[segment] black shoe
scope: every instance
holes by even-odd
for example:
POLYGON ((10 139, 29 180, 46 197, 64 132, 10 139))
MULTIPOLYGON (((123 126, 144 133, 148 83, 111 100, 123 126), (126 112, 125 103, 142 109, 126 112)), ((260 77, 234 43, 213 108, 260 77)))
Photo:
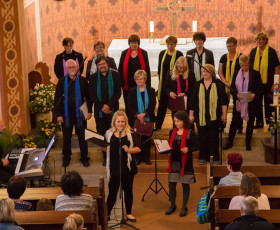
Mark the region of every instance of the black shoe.
POLYGON ((165 213, 165 215, 169 215, 173 213, 174 211, 175 213, 176 208, 176 204, 173 208, 171 205, 165 213))
POLYGON ((153 163, 148 159, 147 158, 144 162, 148 165, 151 165, 153 163))
POLYGON ((246 146, 246 151, 251 151, 251 146, 249 145, 246 146))
POLYGON ((231 149, 233 145, 228 141, 223 147, 224 150, 228 150, 230 147, 231 149))
POLYGON ((134 222, 132 223, 136 222, 136 219, 131 219, 127 217, 127 221, 134 222))
POLYGON ((105 166, 106 166, 106 161, 103 161, 102 165, 105 166))
POLYGON ((83 161, 82 163, 84 167, 89 167, 90 165, 89 161, 83 161))
POLYGON ((188 209, 186 208, 181 208, 181 210, 179 216, 182 217, 186 216, 186 215, 188 211, 188 209))
POLYGON ((136 166, 137 164, 138 166, 141 162, 141 160, 137 159, 135 159, 136 166))
POLYGON ((67 167, 70 163, 70 161, 63 161, 62 166, 63 167, 67 167))

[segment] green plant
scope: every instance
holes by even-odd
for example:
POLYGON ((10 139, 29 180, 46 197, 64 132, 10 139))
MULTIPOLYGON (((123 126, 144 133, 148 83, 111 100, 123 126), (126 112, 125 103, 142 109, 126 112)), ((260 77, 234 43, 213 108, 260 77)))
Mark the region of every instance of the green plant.
POLYGON ((275 116, 275 112, 272 112, 272 116, 270 118, 269 126, 272 131, 273 128, 273 130, 277 128, 278 130, 280 127, 280 117, 278 114, 277 118, 277 122, 276 124, 275 116))
POLYGON ((18 135, 16 134, 11 134, 8 129, 4 129, 2 133, 1 135, 0 133, 0 144, 3 150, 3 157, 5 157, 7 153, 9 153, 13 147, 18 146, 20 145, 20 141, 18 135))
POLYGON ((39 84, 37 83, 33 89, 30 89, 29 93, 30 99, 30 109, 31 113, 45 113, 51 111, 54 107, 54 95, 55 91, 53 86, 52 84, 45 86, 47 85, 39 84))

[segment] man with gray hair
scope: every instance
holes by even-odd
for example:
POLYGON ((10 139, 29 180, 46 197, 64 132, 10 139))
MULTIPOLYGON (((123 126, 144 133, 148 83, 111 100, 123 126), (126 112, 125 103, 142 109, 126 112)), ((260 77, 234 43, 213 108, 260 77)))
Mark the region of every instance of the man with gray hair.
POLYGON ((256 215, 258 211, 258 202, 256 198, 252 196, 247 196, 242 202, 240 212, 241 212, 241 216, 237 218, 230 224, 226 226, 225 230, 249 230, 247 229, 254 230, 275 230, 275 227, 265 219, 261 217, 256 216, 256 215))

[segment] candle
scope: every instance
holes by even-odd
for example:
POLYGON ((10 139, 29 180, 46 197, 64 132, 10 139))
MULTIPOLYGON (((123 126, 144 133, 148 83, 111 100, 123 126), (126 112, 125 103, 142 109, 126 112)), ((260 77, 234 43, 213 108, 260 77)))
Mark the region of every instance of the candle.
POLYGON ((279 104, 279 79, 280 75, 276 75, 275 73, 274 78, 273 93, 273 104, 275 105, 279 104))
POLYGON ((150 21, 150 31, 151 33, 154 32, 154 21, 150 21))
POLYGON ((194 34, 196 31, 197 33, 197 21, 193 21, 192 24, 194 34))

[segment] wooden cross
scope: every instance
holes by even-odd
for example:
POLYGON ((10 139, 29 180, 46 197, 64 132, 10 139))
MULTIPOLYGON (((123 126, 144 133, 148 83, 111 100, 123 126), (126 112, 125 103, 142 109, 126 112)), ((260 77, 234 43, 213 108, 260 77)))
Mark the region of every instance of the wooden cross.
POLYGON ((170 11, 172 14, 172 20, 173 34, 175 37, 175 33, 177 24, 177 14, 181 12, 182 11, 191 11, 195 8, 193 6, 185 7, 182 6, 179 0, 173 0, 170 2, 168 2, 166 7, 155 7, 155 10, 158 11, 170 11))

